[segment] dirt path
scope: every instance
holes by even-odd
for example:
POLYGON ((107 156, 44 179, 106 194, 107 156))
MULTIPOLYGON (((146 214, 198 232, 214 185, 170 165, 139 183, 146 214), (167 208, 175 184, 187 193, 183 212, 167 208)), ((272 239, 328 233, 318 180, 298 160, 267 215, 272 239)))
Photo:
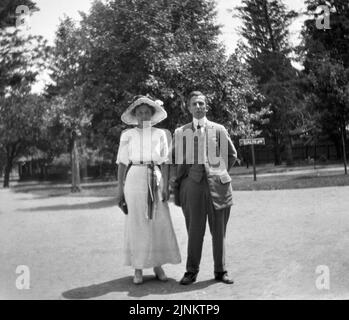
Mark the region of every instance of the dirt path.
POLYGON ((29 193, 15 193, 10 190, 0 189, 0 299, 7 299, 186 299, 318 299, 349 298, 349 187, 333 187, 327 188, 269 191, 234 191, 235 202, 229 223, 227 238, 227 262, 230 273, 235 278, 235 285, 229 286, 212 281, 212 253, 208 227, 204 245, 201 269, 197 283, 189 287, 179 286, 178 281, 184 272, 186 240, 184 221, 181 211, 171 203, 171 212, 183 259, 182 264, 164 266, 171 281, 164 284, 155 281, 150 269, 145 271, 145 283, 139 287, 132 284, 132 270, 122 265, 123 215, 115 205, 112 198, 90 197, 39 197, 29 193), (20 265, 27 265, 30 271, 30 290, 18 290, 15 285, 17 276, 16 267, 20 265), (330 290, 317 290, 315 283, 317 278, 316 269, 319 265, 328 266, 330 273, 330 290))

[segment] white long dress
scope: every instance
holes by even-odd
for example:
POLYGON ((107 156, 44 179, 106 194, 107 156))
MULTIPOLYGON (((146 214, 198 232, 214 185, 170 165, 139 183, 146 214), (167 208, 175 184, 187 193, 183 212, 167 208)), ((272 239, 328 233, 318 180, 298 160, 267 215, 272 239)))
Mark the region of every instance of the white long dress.
MULTIPOLYGON (((168 263, 177 264, 181 262, 181 258, 177 241, 174 231, 167 202, 163 202, 161 196, 161 170, 156 166, 155 168, 160 188, 158 188, 157 200, 155 204, 155 209, 153 218, 149 219, 147 214, 148 210, 148 170, 147 166, 132 165, 127 174, 124 188, 125 198, 128 208, 128 215, 125 215, 124 254, 125 265, 129 265, 136 269, 148 268, 162 265, 168 263)), ((153 161, 156 165, 167 161, 168 149, 166 134, 163 130, 155 128, 133 128, 123 132, 121 136, 117 159, 116 163, 121 163, 128 165, 130 161, 134 163, 153 161)))

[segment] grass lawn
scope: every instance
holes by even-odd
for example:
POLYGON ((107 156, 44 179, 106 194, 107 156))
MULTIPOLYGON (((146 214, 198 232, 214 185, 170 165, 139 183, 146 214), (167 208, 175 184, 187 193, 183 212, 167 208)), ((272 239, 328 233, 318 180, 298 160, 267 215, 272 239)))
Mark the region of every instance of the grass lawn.
POLYGON ((290 189, 313 188, 325 187, 334 186, 349 186, 349 176, 344 174, 316 173, 313 174, 291 175, 279 175, 263 177, 257 177, 257 181, 253 181, 253 176, 246 177, 240 176, 232 176, 232 184, 233 190, 275 190, 290 189))
MULTIPOLYGON (((232 184, 233 190, 239 190, 243 191, 252 190, 278 190, 289 189, 314 188, 336 186, 349 186, 349 175, 345 175, 342 171, 332 171, 324 169, 316 170, 309 170, 304 173, 304 170, 299 173, 295 170, 289 175, 289 171, 270 173, 270 170, 264 168, 262 172, 257 173, 257 181, 253 181, 253 176, 251 173, 247 174, 240 174, 240 171, 236 172, 234 167, 232 171, 232 184)), ((82 184, 82 189, 81 193, 70 193, 70 186, 69 182, 60 183, 54 182, 38 182, 34 181, 28 182, 13 183, 12 189, 16 192, 29 192, 41 197, 70 196, 74 197, 79 196, 85 196, 106 197, 115 195, 117 183, 116 181, 91 180, 82 184)))
MULTIPOLYGON (((330 163, 318 162, 320 163, 286 165, 285 163, 281 165, 276 166, 272 163, 266 164, 256 164, 256 170, 257 174, 274 173, 285 173, 297 171, 312 170, 310 171, 323 170, 329 170, 336 169, 344 171, 344 166, 342 162, 336 162, 330 163)), ((244 165, 245 166, 234 166, 232 171, 237 174, 253 174, 253 167, 251 163, 248 168, 244 165)))

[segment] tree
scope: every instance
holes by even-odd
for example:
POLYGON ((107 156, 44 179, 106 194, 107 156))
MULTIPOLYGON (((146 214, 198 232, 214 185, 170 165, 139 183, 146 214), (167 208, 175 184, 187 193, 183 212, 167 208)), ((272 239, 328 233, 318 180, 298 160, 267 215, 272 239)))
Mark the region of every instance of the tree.
POLYGON ((347 174, 346 145, 347 136, 346 135, 346 128, 349 121, 349 68, 345 68, 343 64, 337 63, 330 59, 326 59, 319 63, 318 67, 310 72, 309 76, 312 86, 309 96, 309 103, 316 111, 320 113, 320 123, 325 123, 325 121, 333 121, 332 124, 336 124, 336 128, 342 145, 345 174, 347 174))
POLYGON ((116 152, 115 143, 123 126, 120 122, 120 116, 133 94, 149 93, 164 100, 169 117, 162 125, 172 129, 186 121, 187 115, 184 108, 186 94, 195 89, 200 89, 209 95, 213 119, 222 120, 234 130, 230 122, 231 115, 238 106, 248 94, 255 97, 259 97, 256 89, 248 83, 253 83, 252 77, 246 72, 241 72, 241 64, 236 62, 236 68, 232 64, 233 60, 228 61, 222 46, 218 43, 219 27, 215 21, 215 1, 199 0, 185 2, 156 0, 150 3, 144 0, 136 1, 110 1, 105 5, 97 1, 92 8, 89 15, 84 17, 81 26, 81 32, 85 41, 84 47, 88 57, 85 61, 85 97, 93 112, 93 127, 104 136, 110 136, 114 142, 110 144, 116 152), (116 128, 114 136, 110 135, 110 128, 116 128), (238 76, 239 81, 232 78, 238 76), (234 81, 237 86, 234 90, 234 81))
POLYGON ((164 125, 168 128, 173 129, 186 122, 190 121, 190 116, 187 110, 185 97, 194 89, 198 89, 205 93, 209 101, 210 110, 209 117, 214 120, 225 125, 233 136, 238 137, 256 135, 261 132, 255 130, 255 124, 260 123, 264 123, 264 119, 268 114, 268 108, 262 108, 263 97, 259 92, 257 88, 257 82, 242 63, 233 55, 227 60, 223 51, 215 50, 214 51, 202 52, 190 54, 182 54, 175 58, 168 60, 161 71, 153 75, 153 80, 156 85, 153 85, 152 90, 159 95, 166 98, 166 102, 168 112, 171 116, 165 120, 164 125))
POLYGON ((78 88, 81 114, 85 113, 92 116, 89 133, 95 146, 105 155, 109 154, 114 165, 120 133, 126 126, 121 123, 120 116, 127 106, 130 99, 136 94, 150 94, 164 100, 169 117, 161 125, 172 130, 187 120, 188 114, 185 107, 185 97, 191 90, 200 89, 207 94, 210 101, 212 118, 227 125, 232 134, 243 135, 246 130, 254 130, 254 123, 261 122, 265 112, 257 102, 262 98, 257 89, 255 80, 239 61, 233 58, 227 59, 224 50, 218 41, 219 27, 215 21, 215 3, 211 0, 196 0, 185 2, 174 0, 156 0, 151 2, 144 0, 131 1, 120 0, 103 2, 96 0, 88 14, 83 14, 80 26, 75 26, 69 18, 63 21, 57 32, 54 79, 57 84, 47 91, 51 94, 64 95, 68 90, 78 88))
POLYGON ((267 1, 269 0, 243 0, 241 6, 237 7, 239 17, 241 18, 243 25, 240 32, 244 40, 240 45, 240 50, 252 73, 258 80, 258 87, 263 95, 266 97, 266 103, 270 105, 272 113, 269 124, 266 126, 268 135, 273 140, 275 160, 276 165, 281 164, 281 149, 282 145, 286 146, 287 163, 291 165, 293 161, 292 154, 292 145, 291 134, 301 123, 304 118, 302 114, 303 106, 302 102, 303 98, 297 87, 297 83, 300 79, 300 75, 298 71, 292 67, 289 55, 292 51, 288 41, 289 32, 288 28, 291 22, 298 14, 293 11, 288 11, 283 3, 279 0, 267 1))
POLYGON ((68 141, 65 147, 60 150, 70 152, 71 162, 71 184, 72 182, 71 191, 74 192, 81 192, 80 181, 80 159, 78 146, 81 136, 85 134, 91 120, 86 113, 81 112, 83 104, 81 100, 81 94, 77 88, 68 92, 64 95, 58 95, 50 99, 50 113, 48 117, 48 130, 51 131, 57 132, 56 128, 59 128, 58 132, 59 136, 54 137, 54 142, 59 138, 61 138, 63 142, 68 141))
POLYGON ((2 96, 20 88, 28 88, 35 80, 40 71, 47 67, 47 59, 50 49, 41 36, 29 36, 22 34, 20 30, 17 29, 13 30, 6 29, 4 30, 0 30, 0 96, 2 96))
POLYGON ((305 70, 306 73, 317 65, 317 62, 322 60, 327 57, 343 64, 345 68, 349 68, 349 43, 348 39, 349 33, 349 10, 348 1, 344 0, 333 0, 329 1, 321 0, 306 0, 308 18, 304 23, 304 27, 302 32, 303 42, 300 49, 305 70), (325 18, 325 14, 328 9, 329 15, 328 17, 330 29, 320 28, 317 22, 325 18), (321 6, 327 8, 325 12, 317 9, 321 6))
POLYGON ((83 73, 81 69, 81 62, 83 58, 83 49, 81 40, 78 29, 71 18, 67 17, 61 21, 56 33, 55 46, 53 51, 51 68, 54 85, 47 87, 47 96, 50 101, 52 109, 50 130, 61 128, 60 137, 63 137, 63 141, 68 141, 66 150, 70 153, 71 159, 72 187, 71 192, 80 192, 80 159, 78 149, 80 138, 90 123, 90 118, 86 110, 83 92, 83 73))
POLYGON ((24 35, 20 30, 15 28, 18 15, 16 11, 18 6, 27 6, 31 12, 38 10, 33 1, 27 0, 22 1, 16 0, 3 0, 0 5, 0 119, 0 149, 4 152, 5 168, 4 188, 9 186, 9 177, 15 158, 28 151, 30 147, 38 138, 39 134, 34 124, 38 125, 40 121, 38 114, 42 114, 43 108, 42 102, 40 98, 30 94, 30 88, 38 73, 44 68, 49 49, 42 37, 24 35))
POLYGON ((3 187, 5 188, 9 187, 9 181, 10 175, 15 159, 23 155, 27 155, 31 147, 35 146, 41 136, 40 128, 44 125, 43 120, 43 116, 46 112, 46 107, 43 99, 35 95, 31 95, 26 92, 18 91, 6 97, 0 97, 0 144, 6 156, 4 179, 3 187))
POLYGON ((12 168, 14 159, 24 153, 30 145, 38 139, 38 134, 36 126, 39 122, 42 108, 41 102, 39 98, 30 94, 31 85, 35 80, 36 76, 46 65, 46 59, 49 51, 48 47, 41 37, 22 35, 19 30, 12 30, 6 29, 0 31, 0 133, 0 146, 6 155, 4 188, 9 186, 9 175, 12 168))
POLYGON ((348 76, 349 72, 349 7, 347 1, 341 0, 326 1, 316 0, 306 0, 307 11, 309 18, 305 21, 302 34, 303 38, 303 42, 299 49, 300 54, 305 68, 304 73, 309 81, 309 89, 308 100, 309 108, 319 114, 319 123, 324 133, 327 133, 337 147, 341 145, 343 159, 345 171, 347 174, 346 153, 346 146, 347 142, 346 129, 349 119, 349 104, 348 96, 349 80, 348 76), (318 28, 317 20, 324 18, 323 13, 316 10, 320 6, 325 6, 330 14, 325 18, 330 18, 330 29, 318 28))
MULTIPOLYGON (((194 55, 193 50, 204 52, 219 47, 216 42, 219 29, 213 22, 214 14, 214 1, 197 0, 184 3, 172 0, 167 1, 161 0, 152 1, 138 0, 136 1, 109 1, 105 4, 96 1, 89 14, 84 16, 81 25, 81 29, 88 58, 84 61, 85 69, 85 100, 93 113, 93 120, 94 136, 100 141, 104 141, 103 145, 113 153, 113 162, 116 156, 117 144, 120 133, 125 126, 120 122, 120 117, 133 95, 150 93, 164 100, 166 107, 171 100, 182 101, 183 90, 165 89, 171 85, 165 75, 161 78, 168 64, 177 59, 185 59, 194 55)), ((169 122, 175 123, 177 117, 181 115, 179 110, 173 113, 171 109, 169 122)), ((179 87, 185 85, 178 82, 179 87)))

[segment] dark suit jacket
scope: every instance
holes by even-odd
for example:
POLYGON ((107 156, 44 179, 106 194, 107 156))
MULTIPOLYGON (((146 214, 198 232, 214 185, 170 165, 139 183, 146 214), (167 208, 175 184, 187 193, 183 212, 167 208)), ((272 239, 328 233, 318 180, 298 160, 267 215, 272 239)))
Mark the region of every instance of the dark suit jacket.
MULTIPOLYGON (((203 154, 202 163, 205 169, 210 193, 213 204, 216 210, 225 208, 233 204, 232 197, 231 177, 228 172, 237 159, 237 153, 235 148, 226 129, 222 125, 208 120, 205 129, 205 134, 200 136, 204 138, 203 154)), ((173 160, 177 168, 176 172, 175 189, 175 203, 180 206, 179 195, 180 185, 182 180, 187 177, 191 166, 193 162, 194 150, 194 146, 192 137, 194 130, 192 122, 175 130, 174 140, 172 144, 173 148, 172 152, 173 160)))

